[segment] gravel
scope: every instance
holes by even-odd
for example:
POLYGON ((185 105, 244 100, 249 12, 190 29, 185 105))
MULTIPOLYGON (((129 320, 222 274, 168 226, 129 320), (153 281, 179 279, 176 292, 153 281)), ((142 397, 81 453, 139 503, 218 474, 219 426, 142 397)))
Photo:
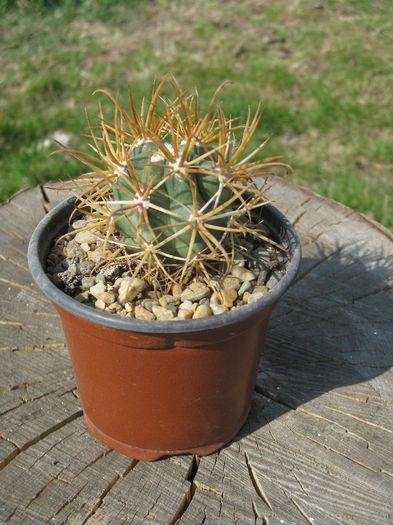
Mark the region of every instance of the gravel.
MULTIPOLYGON (((200 279, 195 279, 183 287, 176 283, 164 293, 153 290, 144 279, 132 277, 130 269, 124 264, 113 262, 105 265, 109 249, 106 243, 100 239, 97 231, 93 229, 77 232, 74 237, 63 237, 54 245, 47 259, 47 274, 57 286, 80 302, 92 307, 114 314, 144 320, 152 320, 195 319, 218 315, 256 301, 265 295, 284 276, 286 260, 284 255, 272 246, 253 247, 249 241, 245 241, 243 253, 235 253, 235 264, 230 273, 221 279, 213 279, 211 287, 200 279)), ((88 225, 85 219, 73 221, 72 228, 77 229, 88 225)))

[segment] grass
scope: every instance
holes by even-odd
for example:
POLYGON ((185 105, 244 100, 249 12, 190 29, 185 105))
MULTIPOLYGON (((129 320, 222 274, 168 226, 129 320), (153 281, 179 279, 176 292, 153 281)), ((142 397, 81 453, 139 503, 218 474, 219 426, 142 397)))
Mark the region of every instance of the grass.
POLYGON ((227 78, 235 82, 222 94, 223 105, 227 112, 245 117, 248 104, 253 108, 262 100, 264 115, 256 135, 256 141, 272 135, 264 154, 280 154, 292 165, 294 172, 290 177, 295 181, 367 214, 393 229, 393 106, 391 57, 393 49, 393 3, 388 0, 369 2, 365 0, 332 0, 328 2, 288 0, 246 0, 242 2, 212 0, 172 2, 168 0, 143 1, 85 0, 0 0, 0 14, 4 31, 0 32, 0 199, 4 200, 20 188, 55 179, 77 176, 81 169, 77 162, 63 157, 47 157, 56 146, 54 139, 61 131, 73 147, 82 148, 81 134, 86 130, 84 109, 95 116, 100 96, 91 94, 98 86, 123 93, 131 83, 137 95, 143 95, 153 79, 172 71, 188 89, 197 85, 202 101, 207 101, 218 83, 227 78))

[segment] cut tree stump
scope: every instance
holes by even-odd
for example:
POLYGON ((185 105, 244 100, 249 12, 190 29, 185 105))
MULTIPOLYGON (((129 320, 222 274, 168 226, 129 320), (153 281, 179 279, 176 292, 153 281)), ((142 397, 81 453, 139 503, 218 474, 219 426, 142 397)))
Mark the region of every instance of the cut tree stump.
POLYGON ((28 239, 44 212, 63 197, 55 191, 36 188, 20 192, 0 208, 0 312, 0 427, 0 523, 9 525, 112 524, 270 524, 355 524, 393 524, 393 236, 382 226, 343 206, 277 178, 270 179, 269 198, 293 221, 303 244, 303 260, 298 277, 277 308, 272 319, 258 375, 251 413, 240 434, 225 449, 208 457, 175 457, 152 463, 139 462, 113 452, 95 439, 86 429, 58 316, 48 301, 34 286, 25 261, 28 239))

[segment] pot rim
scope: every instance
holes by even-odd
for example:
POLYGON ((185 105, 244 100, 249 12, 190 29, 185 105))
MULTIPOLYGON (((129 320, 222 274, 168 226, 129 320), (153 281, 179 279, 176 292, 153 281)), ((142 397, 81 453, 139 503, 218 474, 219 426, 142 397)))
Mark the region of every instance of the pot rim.
POLYGON ((181 320, 142 320, 129 318, 96 309, 79 302, 62 291, 50 280, 45 271, 43 265, 46 259, 47 251, 53 240, 65 226, 69 216, 68 209, 72 207, 75 197, 71 197, 61 202, 48 212, 38 224, 31 237, 28 248, 28 262, 34 281, 47 298, 72 314, 85 320, 111 328, 127 331, 158 334, 167 333, 176 334, 205 331, 215 329, 243 321, 277 302, 280 297, 288 288, 296 276, 301 258, 301 248, 299 239, 293 227, 286 217, 276 208, 270 204, 265 204, 261 209, 261 213, 267 210, 271 217, 283 227, 288 237, 288 246, 290 257, 284 277, 264 296, 251 304, 247 304, 222 314, 199 319, 181 320), (43 251, 42 246, 47 246, 43 251))

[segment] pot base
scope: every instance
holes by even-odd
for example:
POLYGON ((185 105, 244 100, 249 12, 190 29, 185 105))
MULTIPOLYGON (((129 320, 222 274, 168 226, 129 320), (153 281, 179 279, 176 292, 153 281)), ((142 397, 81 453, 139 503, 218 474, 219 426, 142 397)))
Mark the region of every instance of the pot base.
POLYGON ((117 451, 125 455, 141 461, 154 461, 168 456, 190 454, 201 456, 205 456, 217 451, 232 440, 238 433, 248 417, 248 411, 241 422, 241 423, 234 433, 229 438, 212 444, 181 450, 157 450, 140 448, 119 441, 109 436, 96 427, 84 412, 84 419, 87 426, 93 435, 104 444, 117 451))

